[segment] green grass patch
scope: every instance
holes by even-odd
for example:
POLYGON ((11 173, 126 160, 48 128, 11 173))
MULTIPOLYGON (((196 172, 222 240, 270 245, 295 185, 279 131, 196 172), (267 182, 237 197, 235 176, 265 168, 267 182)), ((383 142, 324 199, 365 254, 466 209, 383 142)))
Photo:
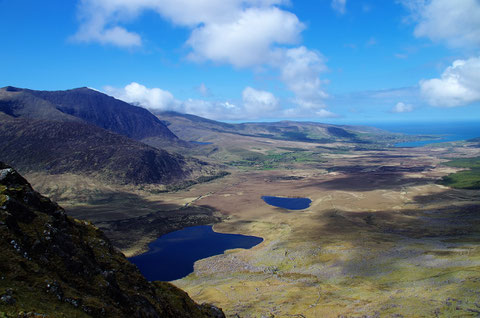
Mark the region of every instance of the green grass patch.
POLYGON ((325 159, 322 159, 320 154, 318 153, 306 151, 302 151, 298 152, 294 152, 276 153, 270 152, 265 155, 261 154, 251 155, 244 157, 240 160, 233 161, 229 163, 229 165, 241 168, 249 168, 259 170, 270 170, 279 168, 288 164, 296 163, 301 162, 321 162, 325 159))
POLYGON ((449 175, 442 178, 442 179, 439 183, 446 186, 459 189, 480 189, 480 168, 475 168, 471 170, 462 171, 455 173, 449 175))
POLYGON ((462 158, 449 161, 445 163, 444 164, 451 167, 468 168, 480 168, 480 157, 475 157, 473 158, 462 158))
POLYGON ((456 173, 451 174, 442 178, 442 179, 439 183, 446 186, 459 189, 480 189, 480 157, 476 157, 472 158, 461 158, 452 160, 444 163, 446 166, 462 168, 468 168, 471 170, 460 171, 456 173))

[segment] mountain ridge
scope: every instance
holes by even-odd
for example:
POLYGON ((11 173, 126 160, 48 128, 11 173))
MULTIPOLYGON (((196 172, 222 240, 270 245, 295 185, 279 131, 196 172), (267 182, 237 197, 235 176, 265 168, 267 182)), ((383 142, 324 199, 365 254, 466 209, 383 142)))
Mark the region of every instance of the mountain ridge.
POLYGON ((170 184, 204 175, 211 175, 216 170, 198 159, 188 158, 146 145, 140 142, 82 122, 34 120, 29 120, 21 118, 13 118, 4 114, 0 114, 0 152, 2 160, 17 166, 22 172, 45 171, 52 174, 67 173, 75 173, 96 175, 107 181, 123 184, 170 184))
POLYGON ((177 141, 178 137, 169 130, 159 119, 144 108, 138 107, 92 89, 85 87, 60 91, 39 91, 8 86, 0 89, 0 110, 16 117, 26 117, 34 119, 43 119, 67 121, 79 119, 91 124, 134 139, 141 140, 148 137, 160 137, 171 142, 177 141), (15 103, 15 107, 12 107, 11 103, 15 103))

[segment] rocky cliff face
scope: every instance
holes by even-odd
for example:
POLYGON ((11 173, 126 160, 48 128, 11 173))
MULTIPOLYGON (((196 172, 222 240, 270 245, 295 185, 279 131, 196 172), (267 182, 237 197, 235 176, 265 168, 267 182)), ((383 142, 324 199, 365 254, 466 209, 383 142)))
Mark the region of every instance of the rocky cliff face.
POLYGON ((10 167, 0 162, 0 255, 0 317, 224 317, 223 313, 217 308, 210 305, 199 305, 189 298, 187 294, 170 284, 161 282, 147 282, 135 266, 128 262, 122 254, 115 250, 103 233, 91 224, 68 217, 60 206, 34 191, 26 180, 10 167))

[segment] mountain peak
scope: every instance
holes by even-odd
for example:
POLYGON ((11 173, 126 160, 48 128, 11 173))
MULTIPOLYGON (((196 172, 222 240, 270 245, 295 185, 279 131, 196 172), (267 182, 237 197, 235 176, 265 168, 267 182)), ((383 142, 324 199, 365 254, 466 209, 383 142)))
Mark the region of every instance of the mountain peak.
POLYGON ((9 92, 16 92, 23 91, 23 89, 11 86, 8 86, 0 88, 2 90, 9 92))

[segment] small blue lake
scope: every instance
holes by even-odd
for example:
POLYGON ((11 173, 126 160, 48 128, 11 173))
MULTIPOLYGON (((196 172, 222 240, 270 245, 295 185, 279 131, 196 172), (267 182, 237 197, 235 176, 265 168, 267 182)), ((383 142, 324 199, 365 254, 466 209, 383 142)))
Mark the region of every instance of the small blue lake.
POLYGON ((210 142, 205 142, 195 141, 191 141, 189 142, 197 145, 210 145, 214 143, 210 142))
POLYGON ((301 210, 305 209, 309 207, 312 201, 308 198, 289 198, 283 197, 267 196, 263 196, 261 197, 264 201, 264 202, 268 204, 273 206, 290 210, 301 210))
POLYGON ((213 231, 212 226, 193 226, 161 236, 155 241, 149 244, 149 251, 143 254, 128 259, 138 267, 147 280, 152 281, 170 281, 182 278, 193 272, 195 261, 215 255, 222 254, 226 249, 243 248, 248 249, 264 241, 259 237, 234 234, 227 234, 217 233, 213 231))

